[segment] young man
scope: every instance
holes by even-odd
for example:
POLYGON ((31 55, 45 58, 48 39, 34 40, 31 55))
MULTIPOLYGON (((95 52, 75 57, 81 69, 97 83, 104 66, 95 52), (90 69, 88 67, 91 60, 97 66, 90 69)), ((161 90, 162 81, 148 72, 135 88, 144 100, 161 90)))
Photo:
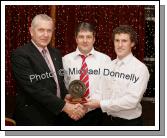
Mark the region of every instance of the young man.
MULTIPOLYGON (((73 52, 64 56, 63 58, 63 62, 64 68, 66 72, 65 79, 65 83, 68 90, 68 88, 70 83, 74 80, 81 80, 86 86, 86 90, 84 96, 87 99, 99 99, 100 96, 99 93, 96 93, 96 89, 99 84, 97 80, 99 80, 103 69, 108 62, 110 63, 111 61, 110 57, 106 55, 95 50, 93 46, 95 41, 95 28, 91 24, 83 22, 76 28, 75 35, 77 45, 77 49, 73 52)), ((74 125, 100 125, 100 121, 102 117, 102 113, 100 109, 92 110, 94 109, 88 109, 89 112, 81 119, 75 122, 74 121, 74 125)))
POLYGON ((115 49, 116 55, 117 53, 117 59, 113 60, 111 65, 110 68, 112 72, 105 80, 103 80, 106 89, 102 89, 100 90, 102 93, 101 100, 90 100, 89 102, 85 103, 85 106, 95 108, 101 108, 103 112, 107 113, 109 117, 105 116, 107 119, 108 117, 107 124, 102 124, 104 125, 108 125, 129 126, 133 126, 142 125, 142 108, 140 102, 147 87, 147 85, 149 78, 149 73, 147 67, 132 54, 132 49, 136 43, 137 41, 137 37, 136 33, 130 26, 124 25, 119 27, 118 27, 113 30, 113 38, 115 49))

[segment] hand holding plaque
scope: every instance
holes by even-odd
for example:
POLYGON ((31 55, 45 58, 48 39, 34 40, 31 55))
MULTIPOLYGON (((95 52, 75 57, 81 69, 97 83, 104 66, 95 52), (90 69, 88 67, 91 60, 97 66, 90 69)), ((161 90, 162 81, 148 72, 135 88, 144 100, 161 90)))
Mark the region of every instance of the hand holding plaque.
POLYGON ((84 94, 86 90, 86 87, 84 83, 80 80, 75 80, 71 82, 69 86, 69 94, 71 95, 70 102, 71 103, 75 104, 76 103, 83 103, 87 102, 85 98, 84 99, 84 94))

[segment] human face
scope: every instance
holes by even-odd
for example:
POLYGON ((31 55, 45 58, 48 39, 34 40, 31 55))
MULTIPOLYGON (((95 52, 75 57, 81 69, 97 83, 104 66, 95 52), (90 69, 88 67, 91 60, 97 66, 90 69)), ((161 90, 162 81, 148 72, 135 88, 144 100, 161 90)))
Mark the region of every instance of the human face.
POLYGON ((79 50, 82 54, 86 55, 86 54, 90 53, 91 49, 92 50, 94 42, 95 42, 95 38, 93 34, 93 32, 82 30, 79 32, 78 33, 76 37, 76 42, 79 50))
POLYGON ((122 34, 115 34, 114 43, 115 51, 117 55, 118 58, 121 59, 125 57, 130 53, 131 53, 131 50, 134 45, 134 42, 131 41, 130 36, 131 35, 124 33, 120 33, 122 34))
POLYGON ((51 40, 53 29, 53 22, 51 21, 41 20, 37 20, 35 24, 30 28, 30 32, 32 40, 36 43, 36 45, 43 48, 47 46, 51 40))

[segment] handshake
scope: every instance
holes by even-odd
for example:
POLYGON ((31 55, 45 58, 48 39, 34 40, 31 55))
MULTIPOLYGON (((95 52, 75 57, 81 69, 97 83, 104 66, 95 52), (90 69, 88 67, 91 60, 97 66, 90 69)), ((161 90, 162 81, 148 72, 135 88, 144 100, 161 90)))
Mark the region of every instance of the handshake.
POLYGON ((69 93, 71 94, 67 94, 65 98, 65 101, 66 103, 63 109, 64 112, 68 114, 69 117, 76 121, 80 119, 88 112, 88 108, 99 108, 100 106, 100 102, 97 100, 92 100, 84 98, 84 94, 86 90, 86 86, 85 85, 82 81, 78 80, 75 80, 71 82, 69 86, 69 93))
POLYGON ((70 103, 70 98, 71 98, 70 94, 67 94, 65 98, 66 103, 63 109, 63 111, 67 113, 69 117, 76 121, 80 119, 87 113, 88 109, 89 108, 79 103, 74 104, 70 103))
POLYGON ((100 102, 99 100, 91 99, 87 99, 87 102, 82 104, 79 103, 75 104, 70 103, 71 96, 70 95, 70 94, 67 94, 65 98, 66 103, 63 109, 64 112, 68 114, 69 117, 76 121, 80 119, 88 112, 88 108, 95 108, 93 109, 97 108, 100 108, 100 102))

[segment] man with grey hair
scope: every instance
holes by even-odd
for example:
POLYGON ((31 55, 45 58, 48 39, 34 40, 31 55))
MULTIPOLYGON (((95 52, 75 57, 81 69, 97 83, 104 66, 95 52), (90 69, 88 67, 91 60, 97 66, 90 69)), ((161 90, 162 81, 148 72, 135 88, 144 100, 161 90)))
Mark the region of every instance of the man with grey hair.
POLYGON ((69 120, 74 119, 72 120, 77 120, 83 116, 86 112, 81 108, 84 107, 80 104, 76 104, 76 105, 68 103, 63 100, 67 92, 64 83, 64 77, 58 74, 58 71, 63 68, 60 52, 56 49, 49 46, 54 28, 53 22, 52 18, 44 14, 39 14, 34 17, 31 24, 30 31, 31 37, 31 41, 23 46, 18 48, 12 53, 11 58, 12 67, 15 79, 17 84, 16 103, 16 109, 14 113, 14 118, 16 122, 16 125, 20 125, 25 126, 29 125, 31 126, 35 125, 38 126, 66 125, 70 125, 69 120))

